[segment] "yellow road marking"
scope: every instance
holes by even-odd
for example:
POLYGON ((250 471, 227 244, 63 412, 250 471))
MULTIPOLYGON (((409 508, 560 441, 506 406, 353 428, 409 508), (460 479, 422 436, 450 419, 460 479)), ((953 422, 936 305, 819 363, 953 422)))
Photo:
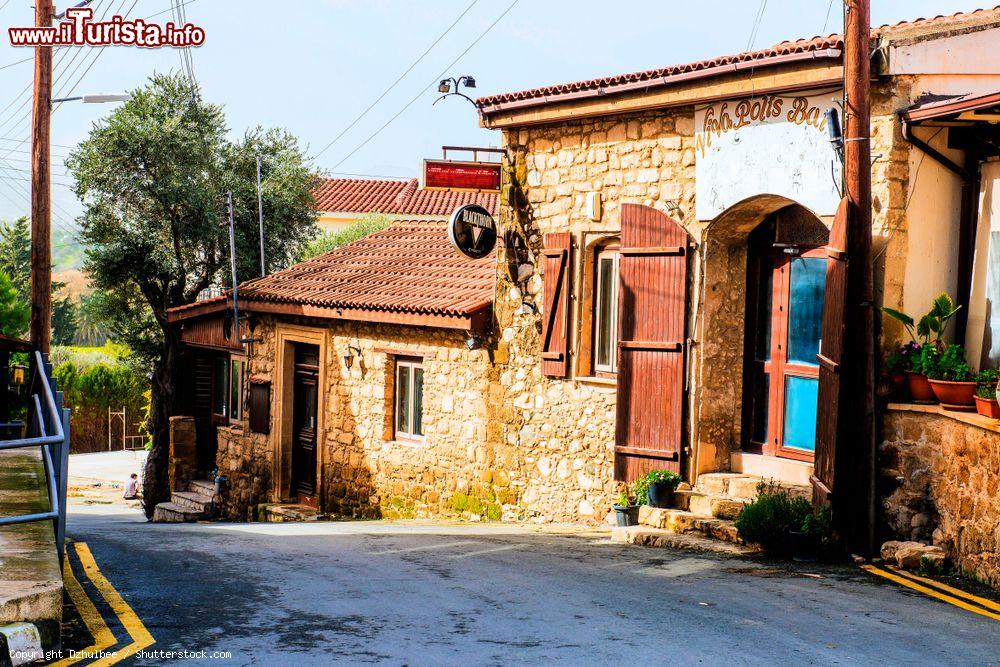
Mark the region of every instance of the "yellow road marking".
POLYGON ((892 581, 896 583, 952 605, 995 620, 1000 621, 1000 615, 969 603, 920 584, 910 579, 870 565, 865 565, 861 568, 870 573, 892 581))
POLYGON ((992 610, 1000 612, 1000 604, 991 600, 977 596, 967 592, 950 586, 940 582, 911 573, 902 571, 897 568, 889 566, 888 569, 911 580, 915 580, 928 585, 965 599, 992 610))
POLYGON ((68 554, 65 555, 63 566, 64 584, 68 594, 94 641, 92 645, 80 650, 74 656, 65 658, 53 663, 52 667, 62 667, 73 664, 82 660, 89 654, 97 653, 115 644, 117 640, 99 612, 84 590, 72 571, 68 554))
POLYGON ((100 571, 86 543, 79 542, 74 545, 79 558, 87 576, 110 606, 133 641, 121 651, 117 651, 114 656, 109 656, 89 664, 103 667, 117 663, 145 648, 152 645, 155 641, 137 615, 100 571))

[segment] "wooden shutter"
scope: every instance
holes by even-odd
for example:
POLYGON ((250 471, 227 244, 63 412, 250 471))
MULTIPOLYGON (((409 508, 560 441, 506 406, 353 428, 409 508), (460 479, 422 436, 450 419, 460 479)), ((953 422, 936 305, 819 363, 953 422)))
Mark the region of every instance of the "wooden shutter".
POLYGON ((841 201, 834 219, 827 248, 828 260, 824 298, 821 345, 817 360, 819 366, 818 409, 817 416, 816 443, 813 474, 810 479, 813 486, 814 502, 827 504, 834 489, 837 442, 839 428, 840 372, 845 343, 846 292, 847 284, 848 260, 846 253, 848 200, 845 196, 841 201))
POLYGON ((622 204, 621 228, 618 361, 615 466, 616 480, 632 481, 653 468, 680 471, 683 408, 688 234, 680 224, 658 210, 635 204, 622 204))
POLYGON ((542 372, 545 376, 563 378, 569 375, 569 321, 570 313, 572 240, 570 232, 546 234, 544 238, 544 263, 543 267, 544 289, 543 325, 541 351, 542 372))
POLYGON ((250 385, 249 400, 249 424, 251 432, 262 434, 268 434, 270 429, 270 410, 271 384, 268 382, 252 382, 250 385))

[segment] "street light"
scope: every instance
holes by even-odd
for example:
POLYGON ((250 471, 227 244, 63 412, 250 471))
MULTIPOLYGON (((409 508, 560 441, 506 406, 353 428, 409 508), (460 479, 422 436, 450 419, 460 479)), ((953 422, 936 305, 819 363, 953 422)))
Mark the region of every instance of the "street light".
POLYGON ((131 94, 95 94, 91 95, 86 95, 71 97, 51 99, 51 103, 53 104, 71 101, 81 101, 86 104, 125 102, 131 100, 131 94))
POLYGON ((469 89, 476 89, 476 82, 474 77, 467 75, 455 78, 456 77, 440 80, 437 91, 443 94, 435 100, 434 104, 450 95, 457 95, 467 100, 474 105, 475 103, 471 98, 459 91, 459 87, 463 86, 469 89))

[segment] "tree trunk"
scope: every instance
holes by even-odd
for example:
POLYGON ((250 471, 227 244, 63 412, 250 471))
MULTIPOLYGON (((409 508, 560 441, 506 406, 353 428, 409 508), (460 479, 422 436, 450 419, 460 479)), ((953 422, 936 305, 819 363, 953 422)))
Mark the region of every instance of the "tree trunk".
POLYGON ((170 497, 168 474, 170 445, 169 440, 169 419, 174 414, 176 391, 177 363, 180 352, 180 342, 174 331, 165 328, 162 354, 154 370, 151 382, 151 406, 148 427, 152 440, 152 446, 145 465, 143 481, 143 508, 147 517, 151 519, 155 507, 158 503, 167 501, 170 497))

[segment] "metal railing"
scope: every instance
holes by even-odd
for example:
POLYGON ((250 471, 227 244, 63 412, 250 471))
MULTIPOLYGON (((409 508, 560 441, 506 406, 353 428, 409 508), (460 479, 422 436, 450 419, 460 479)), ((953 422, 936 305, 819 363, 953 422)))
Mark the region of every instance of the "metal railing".
POLYGON ((28 408, 29 436, 16 439, 0 440, 0 450, 40 447, 46 476, 49 501, 49 511, 37 513, 0 517, 0 526, 49 520, 53 521, 59 562, 62 563, 65 533, 70 421, 70 410, 63 407, 63 395, 57 388, 47 356, 36 350, 33 354, 33 373, 28 408))

